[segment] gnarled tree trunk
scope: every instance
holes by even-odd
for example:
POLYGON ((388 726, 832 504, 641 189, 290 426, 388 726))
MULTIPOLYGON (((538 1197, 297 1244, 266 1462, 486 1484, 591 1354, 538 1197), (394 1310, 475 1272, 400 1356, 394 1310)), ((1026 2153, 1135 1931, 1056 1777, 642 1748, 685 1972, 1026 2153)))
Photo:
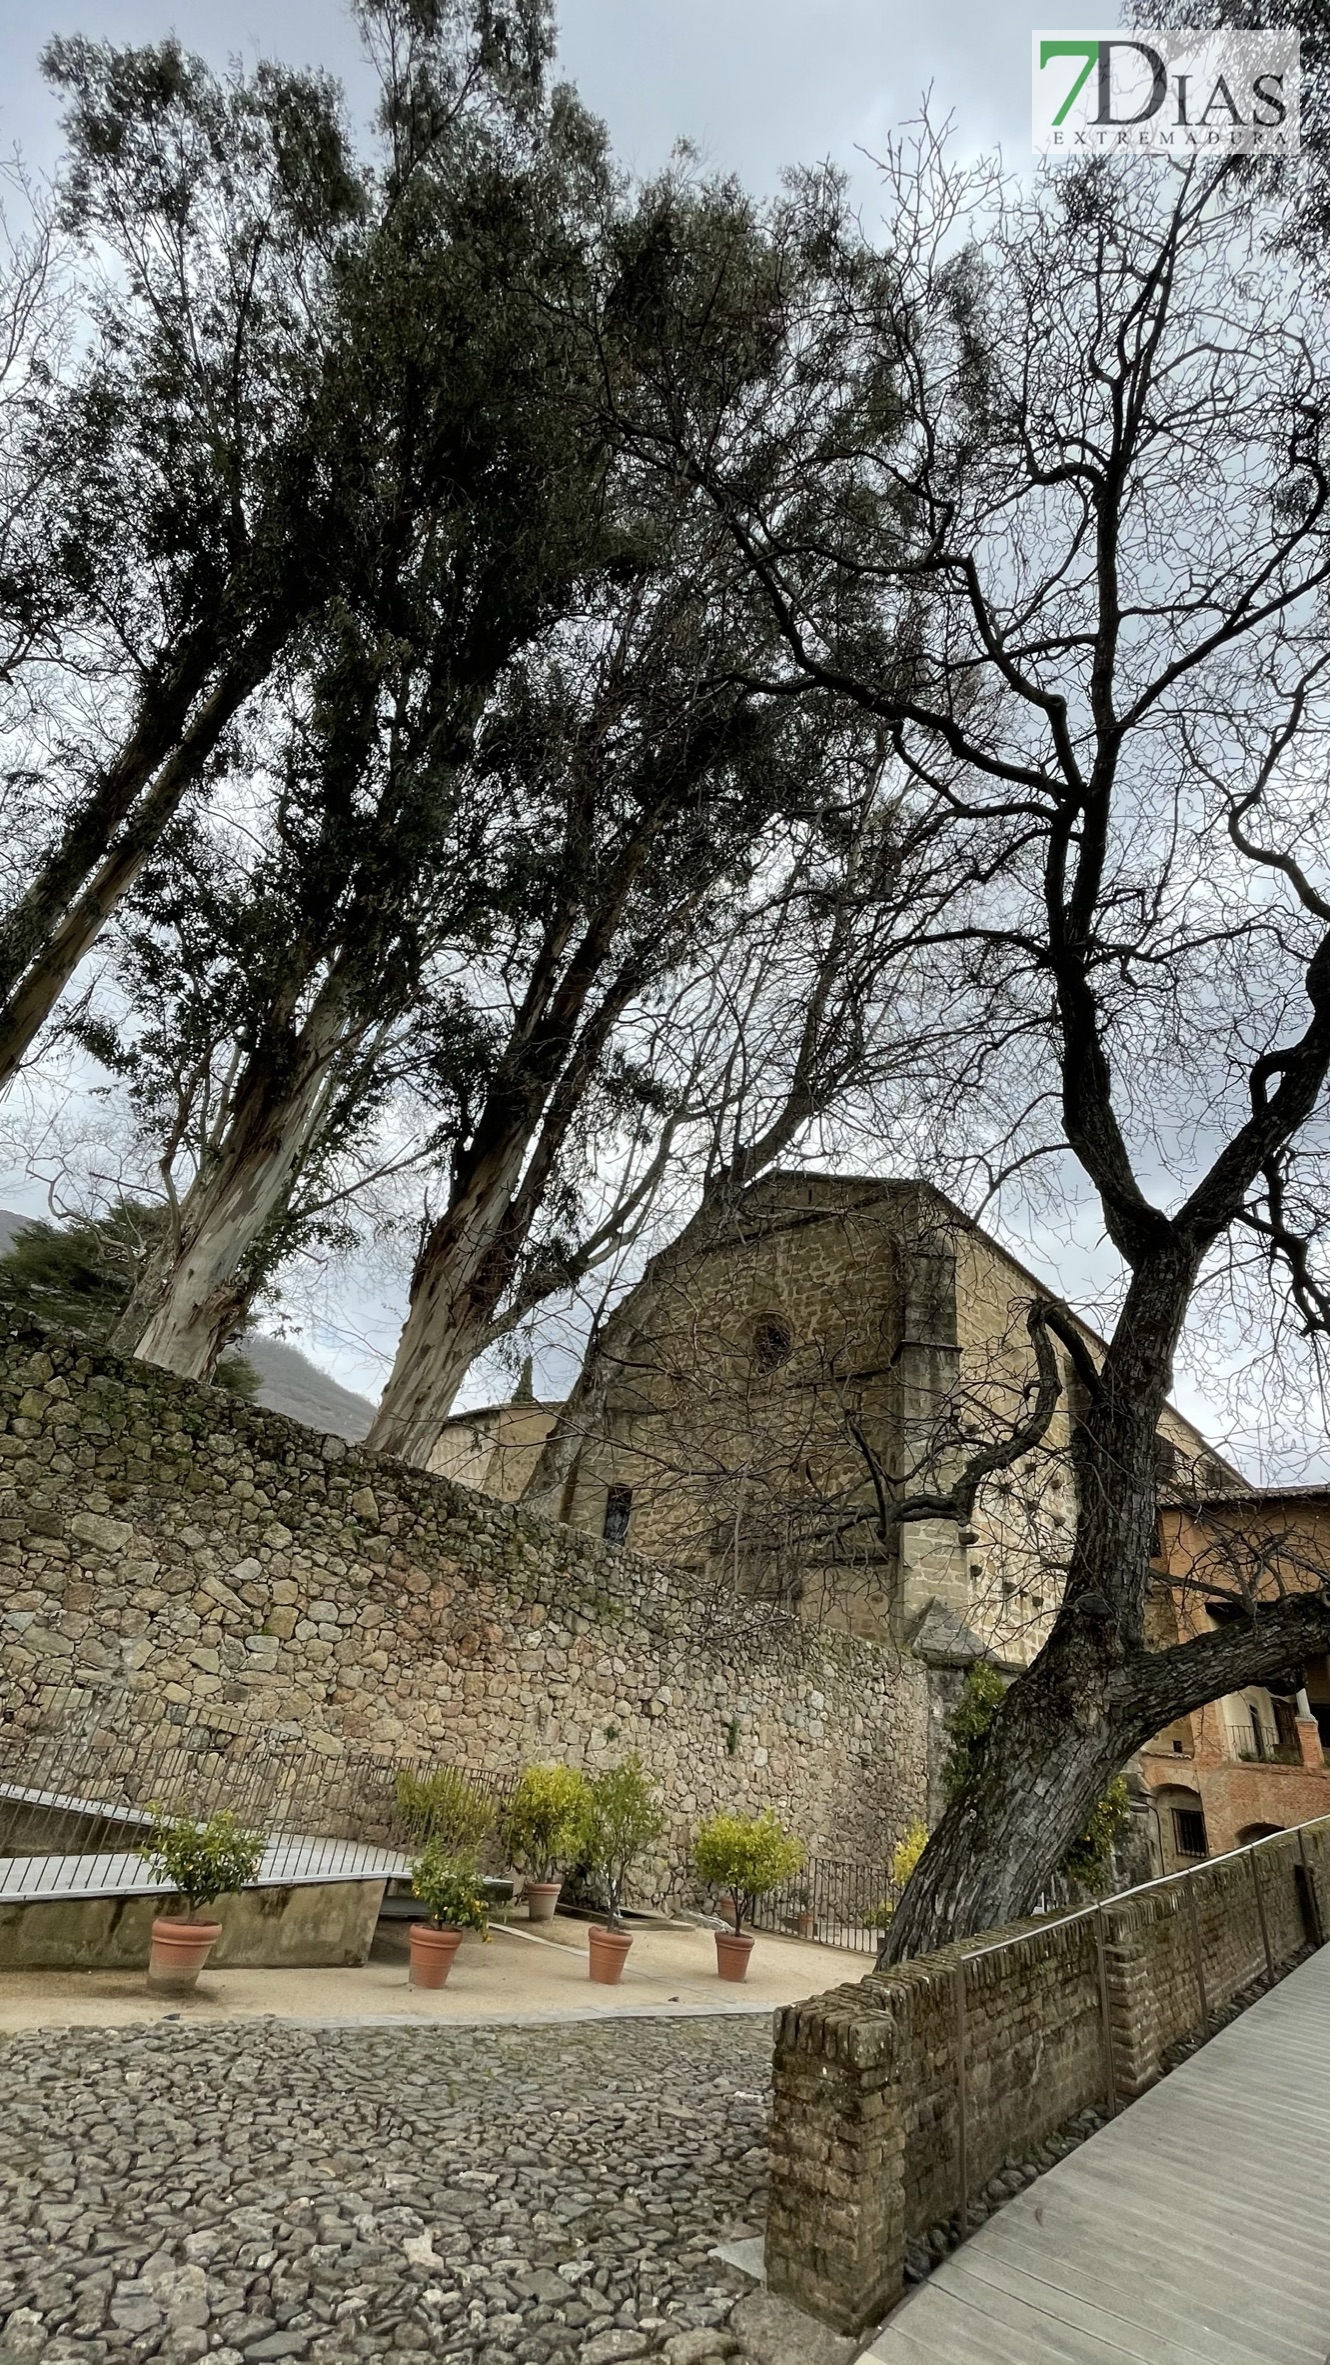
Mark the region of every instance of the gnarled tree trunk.
POLYGON ((1072 1449, 1079 1498, 1076 1536, 1063 1599, 1051 1638, 1008 1692, 986 1739, 979 1767, 932 1836, 889 1927, 881 1958, 890 1962, 1011 1921, 1030 1912, 1108 1784, 1140 1745, 1176 1718, 1231 1689, 1324 1650, 1330 1638, 1330 1589, 1259 1606, 1249 1628, 1228 1628, 1159 1651, 1148 1648, 1146 1616, 1156 1519, 1156 1436, 1171 1376, 1174 1351, 1200 1262, 1198 1248, 1169 1226, 1157 1248, 1141 1256, 1072 1449))

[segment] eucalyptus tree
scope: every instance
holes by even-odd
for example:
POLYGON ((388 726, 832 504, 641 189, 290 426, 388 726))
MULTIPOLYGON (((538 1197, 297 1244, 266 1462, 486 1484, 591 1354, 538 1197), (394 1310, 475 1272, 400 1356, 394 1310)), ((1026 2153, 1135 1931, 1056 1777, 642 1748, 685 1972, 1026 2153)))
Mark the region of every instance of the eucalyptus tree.
MULTIPOLYGON (((640 453, 705 490, 770 613, 785 654, 758 689, 805 683, 886 725, 908 778, 993 852, 989 905, 974 933, 974 974, 998 976, 1041 1025, 1057 1123, 1030 1146, 1074 1162, 1095 1195, 1123 1279, 1103 1361, 1078 1360, 1072 1406, 1078 1510, 1061 1605, 1045 1645, 1005 1697, 975 1778, 946 1812, 891 1926, 895 1956, 1026 1912, 1111 1776, 1142 1741, 1199 1704, 1323 1651, 1330 1636, 1330 1580, 1255 1602, 1243 1620, 1158 1648, 1148 1629, 1158 1426, 1188 1310, 1225 1257, 1261 1269, 1268 1329, 1284 1293, 1312 1329, 1330 1313, 1323 1258, 1325 1082, 1330 1063, 1330 898, 1323 880, 1329 492, 1324 437, 1330 383, 1320 305, 1271 246, 1288 232, 1241 173, 1115 162, 1054 174, 1027 200, 952 169, 926 141, 922 155, 891 157, 884 297, 875 315, 845 301, 844 225, 828 222, 825 296, 815 315, 775 322, 765 406, 736 378, 711 409, 690 416, 668 371, 635 427, 640 453), (801 429, 807 354, 820 347, 848 386, 890 362, 901 401, 875 432, 829 446, 801 429), (853 527, 858 505, 891 497, 897 540, 873 549, 853 527)), ((1037 1443, 1065 1386, 1048 1337, 1057 1309, 1035 1302, 1026 1445, 1037 1443)), ((950 1482, 882 1506, 883 1522, 965 1514, 987 1449, 976 1440, 972 1466, 950 1482)))
MULTIPOLYGON (((268 853, 239 888, 197 911, 197 887, 177 864, 171 889, 188 925, 220 928, 223 1014, 197 1004, 203 1037, 194 1091, 206 1098, 224 1068, 225 1088, 200 1137, 190 1187, 175 1197, 173 1117, 163 1143, 174 1217, 123 1318, 117 1343, 186 1376, 206 1374, 276 1255, 294 1243, 292 1191, 381 1106, 392 1076, 430 1070, 429 1046, 459 1046, 449 1015, 457 998, 433 968, 483 939, 502 884, 509 815, 480 798, 469 751, 497 672, 563 608, 581 569, 597 564, 603 541, 598 446, 581 436, 575 394, 540 317, 507 310, 508 350, 500 352, 496 292, 504 246, 564 230, 544 173, 529 205, 486 211, 496 250, 492 269, 475 279, 466 255, 466 298, 484 291, 490 330, 460 366, 452 350, 460 323, 446 299, 455 252, 446 237, 438 244, 439 282, 403 318, 416 394, 401 483, 381 464, 379 492, 386 513, 404 518, 402 543, 355 605, 349 592, 291 680, 268 853), (464 511, 453 471, 432 506, 417 483, 417 458, 436 424, 444 442, 465 414, 478 492, 464 511)), ((159 1077, 179 1030, 163 1030, 129 1054, 142 1073, 145 1053, 159 1077)), ((134 955, 141 976, 151 974, 154 894, 147 895, 134 955)), ((398 359, 378 348, 374 367, 395 372, 398 359)))
POLYGON ((204 769, 310 599, 332 522, 310 429, 318 379, 319 309, 328 265, 362 209, 331 90, 266 66, 252 79, 223 82, 173 44, 119 51, 72 39, 49 46, 44 69, 68 102, 61 218, 84 252, 82 287, 90 349, 53 393, 40 431, 60 448, 60 561, 70 607, 40 727, 24 752, 50 821, 0 925, 0 1081, 10 1078, 156 835, 204 769))
POLYGON ((644 1003, 689 972, 722 925, 729 900, 756 860, 769 822, 805 794, 806 727, 731 685, 736 649, 752 655, 748 619, 716 590, 685 526, 641 564, 616 571, 604 594, 548 652, 515 672, 478 757, 497 807, 521 814, 505 927, 496 933, 486 990, 492 1051, 483 1086, 452 1149, 446 1204, 426 1228, 413 1272, 408 1313, 371 1437, 377 1447, 427 1462, 464 1373, 518 1304, 527 1309, 567 1279, 569 1248, 552 1256, 539 1227, 580 1143, 588 1106, 614 1078, 633 1097, 624 1051, 644 1003))
MULTIPOLYGON (((620 1234, 619 1221, 543 1254, 535 1228, 575 1137, 575 1121, 621 1019, 677 964, 680 981, 719 943, 768 821, 804 812, 826 792, 814 721, 795 713, 804 684, 770 680, 779 642, 741 563, 703 524, 709 498, 686 449, 683 422, 710 421, 724 453, 799 512, 807 494, 828 520, 877 546, 895 532, 892 489, 856 484, 800 483, 786 465, 793 445, 831 454, 896 417, 901 402, 896 357, 875 351, 846 360, 845 338, 818 310, 827 283, 827 221, 843 222, 843 193, 829 182, 791 208, 764 213, 731 182, 697 186, 682 172, 648 185, 606 225, 612 262, 577 326, 627 485, 668 537, 691 536, 704 568, 709 613, 690 649, 691 595, 673 588, 637 602, 632 624, 649 669, 623 678, 614 640, 585 678, 581 712, 570 720, 554 822, 567 858, 507 984, 512 1006, 490 1093, 456 1154, 447 1204, 429 1224, 413 1271, 409 1312, 371 1438, 378 1447, 425 1461, 469 1362, 517 1316, 584 1275, 620 1234), (786 332, 801 345, 798 386, 781 391, 772 373, 786 332)), ((837 284, 871 317, 886 286, 880 259, 840 241, 837 284)), ((845 628, 877 629, 872 606, 843 593, 845 628)), ((635 1188, 626 1200, 629 1225, 643 1209, 635 1188)), ((899 639, 901 665, 909 665, 909 631, 899 639)))
POLYGON ((366 910, 348 895, 321 936, 291 890, 300 883, 270 858, 245 866, 242 834, 221 828, 219 816, 208 827, 176 825, 145 870, 112 931, 116 1010, 78 1014, 70 1023, 76 1038, 122 1080, 132 1116, 141 1186, 147 1180, 151 1213, 137 1275, 118 1312, 115 1345, 207 1378, 230 1339, 246 1326, 259 1299, 280 1295, 279 1276, 293 1258, 344 1252, 400 1174, 431 1162, 474 1054, 468 1010, 446 981, 435 989, 422 973, 418 949, 426 898, 445 868, 439 854, 394 907, 393 928, 375 950, 366 910), (359 928, 353 965, 347 934, 359 928))
POLYGON ((24 769, 40 774, 50 824, 0 921, 0 1084, 13 1076, 77 967, 185 798, 226 766, 234 726, 303 629, 381 570, 410 531, 406 480, 398 473, 393 507, 378 476, 385 449, 430 481, 435 510, 451 481, 460 507, 475 501, 487 448, 464 409, 483 395, 490 309, 479 281, 495 250, 485 207, 505 204, 504 158, 516 169, 533 124, 539 137, 550 20, 540 0, 418 10, 407 0, 364 0, 358 19, 385 76, 376 149, 356 155, 332 83, 272 65, 220 78, 172 41, 139 50, 53 41, 44 68, 67 102, 62 222, 83 248, 88 350, 53 394, 41 434, 60 445, 61 570, 72 607, 41 727, 29 740, 24 769), (457 384, 454 407, 422 401, 408 324, 438 294, 439 185, 452 174, 454 252, 448 290, 457 384), (459 199, 464 156, 471 158, 470 214, 459 199))

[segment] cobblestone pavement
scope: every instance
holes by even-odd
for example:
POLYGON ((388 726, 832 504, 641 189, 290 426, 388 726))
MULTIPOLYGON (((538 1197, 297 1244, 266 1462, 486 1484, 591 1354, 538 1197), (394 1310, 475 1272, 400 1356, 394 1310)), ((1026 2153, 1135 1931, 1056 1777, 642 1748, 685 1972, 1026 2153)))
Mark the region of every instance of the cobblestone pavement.
POLYGON ((112 2359, 243 2365, 298 2358, 319 2365, 410 2355, 518 2365, 603 2365, 664 2350, 663 2365, 695 2365, 734 2346, 724 2324, 746 2283, 706 2254, 716 2241, 757 2232, 762 2212, 770 2032, 765 2016, 515 2029, 315 2029, 276 2023, 26 2033, 0 2048, 0 2354, 6 2365, 93 2365, 112 2359))

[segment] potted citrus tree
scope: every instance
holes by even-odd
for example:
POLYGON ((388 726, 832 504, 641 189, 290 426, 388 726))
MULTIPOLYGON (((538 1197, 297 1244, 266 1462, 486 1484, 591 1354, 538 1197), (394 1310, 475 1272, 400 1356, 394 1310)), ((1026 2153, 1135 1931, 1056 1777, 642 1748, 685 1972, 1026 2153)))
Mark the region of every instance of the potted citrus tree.
POLYGON ((588 1783, 580 1836, 582 1859, 600 1882, 608 1910, 606 1927, 592 1925, 589 1935, 589 1976, 598 1983, 618 1984, 632 1939, 623 1926, 623 1904, 628 1877, 637 1860, 665 1829, 659 1797, 647 1780, 636 1754, 619 1767, 605 1770, 588 1783))
POLYGON ((431 1840, 439 1840, 446 1852, 473 1858, 496 1821, 497 1806, 457 1768, 443 1766, 423 1776, 406 1767, 396 1775, 395 1796, 399 1819, 412 1839, 423 1849, 431 1840))
POLYGON ((527 1767, 519 1779, 504 1816, 503 1839, 510 1861, 525 1874, 529 1916, 534 1922, 552 1919, 558 1901, 564 1866, 578 1855, 579 1839, 587 1804, 587 1783, 580 1771, 563 1765, 527 1767))
POLYGON ((470 1860, 449 1853, 440 1839, 432 1838, 411 1868, 412 1893, 426 1908, 428 1919, 409 1924, 409 1985, 436 1990, 445 1985, 464 1932, 469 1928, 488 1940, 488 1915, 485 1891, 470 1860))
POLYGON ((718 1814, 700 1824, 694 1846, 694 1867, 705 1885, 725 1893, 723 1901, 733 1920, 733 1929, 715 1932, 718 1976, 738 1982, 745 1978, 754 1940, 741 1926, 757 1899, 793 1877, 805 1863, 805 1849, 770 1813, 755 1818, 718 1814))
POLYGON ((244 1829, 230 1810, 221 1810, 202 1822, 186 1817, 171 1817, 155 1809, 150 1834, 136 1845, 138 1853, 185 1907, 182 1915, 163 1915, 153 1920, 147 1984, 162 1993, 190 1993, 223 1926, 205 1910, 255 1879, 267 1844, 263 1835, 244 1829))

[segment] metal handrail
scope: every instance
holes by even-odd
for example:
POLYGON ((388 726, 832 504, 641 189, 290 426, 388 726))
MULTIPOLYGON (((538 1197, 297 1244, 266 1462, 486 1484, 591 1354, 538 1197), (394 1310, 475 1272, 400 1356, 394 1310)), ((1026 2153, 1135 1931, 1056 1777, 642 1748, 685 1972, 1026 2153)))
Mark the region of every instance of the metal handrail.
MULTIPOLYGON (((1295 1836, 1330 1821, 1330 1814, 1309 1819, 1305 1824, 1290 1826, 1211 1857, 1098 1900, 1088 1906, 1050 1914, 1041 1920, 1039 1927, 1058 1927, 1114 1909, 1132 1899, 1179 1882, 1197 1879, 1222 1864, 1244 1855, 1251 1856, 1273 1842, 1295 1836)), ((1037 1931, 1027 1926, 1009 1937, 997 1940, 986 1946, 967 1950, 964 1960, 970 1962, 1027 1942, 1037 1931)))
MULTIPOLYGON (((1245 1856, 1252 1865, 1254 1895, 1267 1979, 1273 1984, 1275 1971, 1264 1898, 1256 1868, 1257 1852, 1278 1840, 1294 1838, 1309 1896, 1317 1945, 1326 1943, 1326 1926, 1307 1853, 1303 1833, 1330 1824, 1330 1816, 1319 1816, 1168 1874, 1161 1875, 1089 1905, 1054 1914, 988 1944, 958 1952, 951 1969, 953 2034, 956 2056, 956 2167, 960 2240, 965 2241, 969 2233, 971 2136, 969 2102, 966 1974, 969 1964, 1032 1943, 1046 1930, 1093 1919, 1096 1924, 1097 1977, 1106 2103, 1110 2118, 1117 2115, 1118 2101, 1105 1937, 1106 1919, 1115 1909, 1139 1897, 1199 1878, 1217 1867, 1245 1856)), ((1209 2029, 1211 2013, 1194 1889, 1184 1889, 1198 1995, 1198 2032, 1203 2040, 1209 2029)))

